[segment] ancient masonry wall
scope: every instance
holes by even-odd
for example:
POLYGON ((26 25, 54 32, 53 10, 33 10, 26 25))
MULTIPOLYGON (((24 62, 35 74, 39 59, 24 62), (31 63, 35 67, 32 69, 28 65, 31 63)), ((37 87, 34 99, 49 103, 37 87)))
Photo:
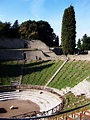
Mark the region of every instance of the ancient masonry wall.
MULTIPOLYGON (((62 55, 57 55, 53 52, 50 49, 49 51, 49 47, 44 44, 46 43, 44 43, 39 40, 29 40, 13 39, 0 39, 0 60, 24 60, 22 59, 30 60, 40 60, 38 59, 47 60, 49 59, 54 60, 65 60, 66 58, 66 56, 62 55), (26 48, 24 49, 20 49, 22 48, 26 48), (30 49, 25 49, 28 48, 30 49), (33 50, 28 50, 31 49, 33 50)), ((68 55, 68 58, 71 60, 86 60, 90 61, 90 54, 86 54, 88 55, 68 55)))
POLYGON ((24 48, 25 44, 26 44, 27 40, 15 39, 0 39, 0 48, 24 48))
POLYGON ((88 55, 68 55, 69 59, 72 60, 81 60, 86 61, 84 60, 90 61, 90 54, 86 54, 88 55))
POLYGON ((26 59, 27 61, 32 60, 42 60, 40 59, 45 60, 46 58, 42 52, 41 50, 32 50, 34 51, 28 50, 20 50, 6 49, 0 49, 0 60, 22 60, 26 59))
POLYGON ((23 51, 16 50, 12 50, 0 49, 0 60, 21 60, 25 57, 23 55, 23 51))

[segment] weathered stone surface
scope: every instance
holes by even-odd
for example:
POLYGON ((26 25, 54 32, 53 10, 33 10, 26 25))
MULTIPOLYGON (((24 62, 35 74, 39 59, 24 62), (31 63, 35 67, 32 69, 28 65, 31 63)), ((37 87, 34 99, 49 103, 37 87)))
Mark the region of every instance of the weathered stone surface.
POLYGON ((25 45, 26 40, 16 39, 0 39, 0 48, 24 48, 24 43, 25 45))
POLYGON ((51 56, 53 58, 57 56, 50 50, 49 49, 49 48, 46 44, 39 40, 28 40, 12 39, 3 39, 5 40, 0 40, 0 48, 8 48, 6 49, 0 49, 0 60, 21 60, 26 59, 27 61, 30 60, 45 60, 50 59, 51 56))

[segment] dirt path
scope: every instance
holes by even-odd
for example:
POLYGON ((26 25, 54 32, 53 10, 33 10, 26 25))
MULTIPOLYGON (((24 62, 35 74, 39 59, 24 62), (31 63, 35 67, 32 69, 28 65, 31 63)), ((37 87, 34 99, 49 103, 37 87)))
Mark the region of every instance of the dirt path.
POLYGON ((40 109, 40 107, 35 103, 29 100, 6 100, 8 101, 4 101, 0 102, 0 118, 5 117, 11 117, 17 115, 26 113, 34 111, 39 111, 40 109), (19 108, 16 109, 12 109, 12 111, 10 108, 12 105, 19 108))

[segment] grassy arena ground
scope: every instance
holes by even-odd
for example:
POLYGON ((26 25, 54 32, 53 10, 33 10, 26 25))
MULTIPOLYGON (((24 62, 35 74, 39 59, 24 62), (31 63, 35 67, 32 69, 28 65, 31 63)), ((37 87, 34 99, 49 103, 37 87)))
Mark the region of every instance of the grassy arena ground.
MULTIPOLYGON (((60 89, 68 87, 72 87, 76 85, 87 77, 90 76, 90 62, 88 61, 68 61, 65 65, 52 81, 48 86, 51 87, 55 88, 60 89)), ((60 66, 64 61, 60 61, 62 60, 58 61, 33 61, 24 65, 23 73, 23 77, 22 84, 40 85, 45 85, 46 83, 60 66)), ((12 80, 19 80, 19 77, 21 73, 21 66, 22 66, 20 62, 14 61, 8 61, 6 62, 0 62, 0 84, 2 85, 7 84, 7 85, 11 83, 12 80)), ((87 103, 90 101, 89 99, 86 99, 84 95, 82 96, 75 97, 72 93, 68 93, 65 97, 66 99, 66 104, 64 110, 74 108, 87 103), (71 102, 67 102, 68 100, 71 102)), ((90 79, 89 80, 90 82, 90 79)))

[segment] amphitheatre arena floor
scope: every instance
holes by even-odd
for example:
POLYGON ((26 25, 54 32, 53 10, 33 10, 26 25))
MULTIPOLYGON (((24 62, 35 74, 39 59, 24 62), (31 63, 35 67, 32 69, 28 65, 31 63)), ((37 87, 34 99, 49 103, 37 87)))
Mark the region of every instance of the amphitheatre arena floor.
POLYGON ((1 110, 0 114, 0 118, 5 117, 5 118, 8 117, 17 116, 15 115, 23 114, 34 111, 41 111, 39 112, 47 111, 53 108, 62 102, 62 99, 57 95, 47 91, 42 90, 31 89, 27 90, 18 92, 17 91, 9 92, 1 92, 0 95, 0 110, 1 108, 0 112, 1 110), (12 109, 11 111, 10 107, 12 106, 19 107, 16 109, 12 109), (4 111, 4 112, 1 111, 5 110, 4 111))

